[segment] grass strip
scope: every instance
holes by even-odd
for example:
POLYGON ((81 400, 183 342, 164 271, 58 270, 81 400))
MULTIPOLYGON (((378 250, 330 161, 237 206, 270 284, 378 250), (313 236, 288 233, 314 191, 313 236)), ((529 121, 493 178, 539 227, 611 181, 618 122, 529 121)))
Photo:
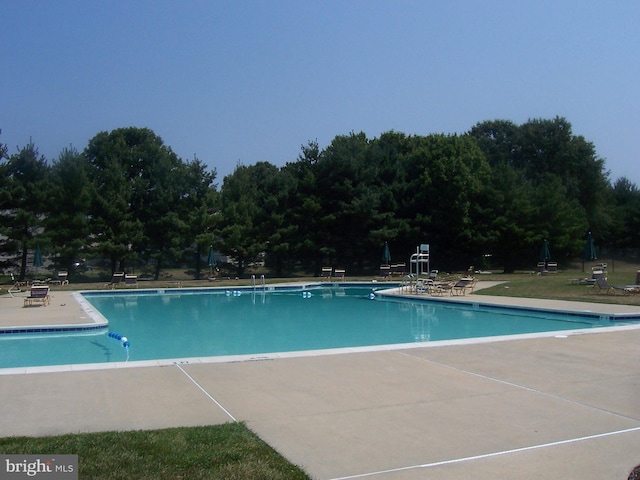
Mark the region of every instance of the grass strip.
MULTIPOLYGON (((528 274, 499 274, 476 277, 480 280, 496 281, 503 282, 498 285, 477 291, 477 295, 493 295, 509 297, 532 298, 627 305, 640 306, 640 294, 604 293, 593 287, 588 285, 577 283, 577 279, 587 277, 591 274, 580 274, 580 272, 562 272, 557 274, 542 276, 528 274)), ((608 284, 613 285, 627 285, 635 283, 635 272, 608 273, 608 284)))
POLYGON ((0 438, 0 450, 5 454, 78 454, 80 479, 172 479, 218 479, 233 480, 258 479, 307 480, 311 478, 300 468, 293 465, 246 427, 245 423, 238 422, 212 426, 186 427, 144 431, 112 432, 72 434, 48 437, 12 437, 0 438))

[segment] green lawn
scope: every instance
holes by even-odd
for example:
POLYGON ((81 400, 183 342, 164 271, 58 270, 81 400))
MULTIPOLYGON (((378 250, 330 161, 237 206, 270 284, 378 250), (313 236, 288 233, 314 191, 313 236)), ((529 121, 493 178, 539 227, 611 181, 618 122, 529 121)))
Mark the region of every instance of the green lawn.
MULTIPOLYGON (((487 280, 504 282, 499 285, 478 291, 477 295, 494 295, 514 297, 540 298, 601 303, 610 303, 630 305, 640 305, 640 295, 631 295, 598 293, 597 289, 591 286, 572 283, 572 279, 588 276, 579 270, 560 272, 556 274, 540 276, 528 273, 505 275, 501 274, 483 275, 478 276, 478 280, 487 280)), ((636 270, 631 271, 629 268, 608 272, 608 285, 626 285, 635 283, 636 270)))
POLYGON ((291 464, 268 445, 261 440, 242 423, 228 423, 222 425, 145 431, 90 433, 33 438, 27 437, 14 437, 0 438, 0 451, 4 454, 78 454, 79 479, 134 479, 139 480, 214 479, 237 480, 256 479, 272 479, 293 480, 310 478, 303 470, 291 464))

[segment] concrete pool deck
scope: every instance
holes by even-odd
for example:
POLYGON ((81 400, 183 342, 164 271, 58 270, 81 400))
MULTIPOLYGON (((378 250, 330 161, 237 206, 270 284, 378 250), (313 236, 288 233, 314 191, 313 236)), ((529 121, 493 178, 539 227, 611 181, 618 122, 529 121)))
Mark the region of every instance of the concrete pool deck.
MULTIPOLYGON (((461 478, 488 479, 503 478, 624 479, 640 459, 640 326, 552 335, 547 334, 518 339, 412 348, 221 363, 180 363, 158 367, 137 367, 0 375, 0 436, 29 436, 96 431, 146 429, 242 421, 275 449, 317 479, 358 478, 400 480, 419 478, 457 479, 461 478)), ((21 298, 0 297, 0 327, 34 324, 87 323, 86 312, 76 304, 70 292, 55 292, 50 306, 23 308, 21 298)), ((474 301, 482 302, 584 309, 608 314, 640 312, 640 307, 507 298, 473 295, 474 301)))

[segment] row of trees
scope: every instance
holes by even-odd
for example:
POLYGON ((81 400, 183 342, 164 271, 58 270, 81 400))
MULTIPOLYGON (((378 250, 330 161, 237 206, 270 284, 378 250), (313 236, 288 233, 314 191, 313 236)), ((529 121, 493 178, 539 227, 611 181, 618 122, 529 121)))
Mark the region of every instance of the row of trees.
POLYGON ((464 135, 411 136, 391 131, 369 140, 363 132, 338 136, 322 151, 315 141, 303 147, 298 159, 278 169, 265 162, 239 168, 222 184, 221 218, 235 219, 231 227, 236 235, 221 235, 225 251, 235 248, 239 257, 251 258, 258 251, 265 251, 277 273, 286 267, 289 258, 320 269, 321 263, 338 264, 359 273, 380 263, 383 243, 388 240, 397 261, 406 261, 420 243, 430 243, 434 266, 444 269, 465 269, 470 264, 478 266, 489 259, 506 271, 534 266, 545 238, 549 241, 555 259, 564 262, 580 257, 589 230, 602 248, 637 249, 640 238, 640 191, 624 177, 611 186, 603 159, 598 157, 592 144, 571 132, 571 126, 563 117, 549 120, 532 120, 520 126, 508 121, 482 121, 464 135))
POLYGON ((112 269, 126 269, 132 261, 152 263, 157 277, 164 265, 190 254, 197 275, 210 244, 235 259, 239 276, 250 262, 262 257, 278 277, 299 269, 318 272, 323 264, 344 266, 354 273, 370 272, 379 265, 385 240, 389 242, 396 261, 406 261, 419 243, 430 243, 434 268, 446 269, 465 268, 491 256, 506 271, 533 265, 544 239, 549 240, 554 258, 562 262, 580 256, 586 233, 592 231, 601 248, 637 249, 640 238, 640 191, 624 177, 611 184, 604 163, 591 143, 571 132, 571 126, 563 117, 549 120, 531 120, 521 126, 508 121, 482 121, 464 135, 408 135, 391 131, 369 140, 363 132, 336 136, 324 150, 315 141, 303 146, 297 159, 279 168, 267 162, 237 167, 217 188, 215 170, 208 170, 200 160, 183 161, 148 128, 125 128, 97 134, 83 151, 65 148, 56 160, 48 162, 31 142, 10 157, 4 145, 0 167, 0 251, 18 257, 21 275, 25 275, 28 251, 38 245, 56 258, 60 268, 68 268, 76 258, 95 256, 109 259, 112 269))
POLYGON ((151 131, 143 128, 125 128, 97 134, 82 153, 73 148, 65 148, 51 164, 41 156, 33 142, 27 145, 1 165, 2 195, 0 199, 0 249, 7 257, 5 268, 18 264, 21 279, 26 273, 28 252, 38 246, 48 255, 54 257, 58 268, 69 269, 78 258, 95 256, 109 260, 112 270, 130 268, 133 261, 153 262, 156 278, 165 262, 180 259, 186 247, 192 247, 195 256, 201 253, 210 224, 216 192, 213 186, 216 171, 207 171, 206 166, 197 159, 185 163, 151 131), (18 263, 11 257, 18 251, 18 263))

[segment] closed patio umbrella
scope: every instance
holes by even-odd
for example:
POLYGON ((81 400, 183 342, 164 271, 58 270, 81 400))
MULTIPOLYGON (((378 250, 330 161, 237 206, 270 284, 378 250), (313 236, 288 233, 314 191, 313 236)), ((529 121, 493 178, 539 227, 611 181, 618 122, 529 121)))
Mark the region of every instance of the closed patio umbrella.
POLYGON ((589 232, 587 236, 583 257, 584 260, 589 261, 596 260, 597 258, 595 247, 593 239, 591 232, 589 232))
POLYGON ((541 250, 539 260, 545 262, 551 259, 551 256, 548 244, 548 241, 545 239, 541 250))
POLYGON ((33 261, 33 266, 36 267, 37 273, 39 270, 39 268, 43 266, 43 262, 41 254, 40 247, 36 245, 36 248, 33 261))
POLYGON ((210 247, 208 259, 208 264, 210 267, 210 276, 213 276, 213 269, 217 264, 214 251, 212 244, 210 247))
POLYGON ((391 259, 390 250, 388 244, 388 242, 385 242, 383 251, 382 260, 383 264, 387 264, 387 265, 391 263, 391 259))
POLYGON ((588 232, 585 247, 583 253, 583 273, 584 271, 584 261, 592 261, 597 259, 597 256, 593 239, 591 232, 588 232))

